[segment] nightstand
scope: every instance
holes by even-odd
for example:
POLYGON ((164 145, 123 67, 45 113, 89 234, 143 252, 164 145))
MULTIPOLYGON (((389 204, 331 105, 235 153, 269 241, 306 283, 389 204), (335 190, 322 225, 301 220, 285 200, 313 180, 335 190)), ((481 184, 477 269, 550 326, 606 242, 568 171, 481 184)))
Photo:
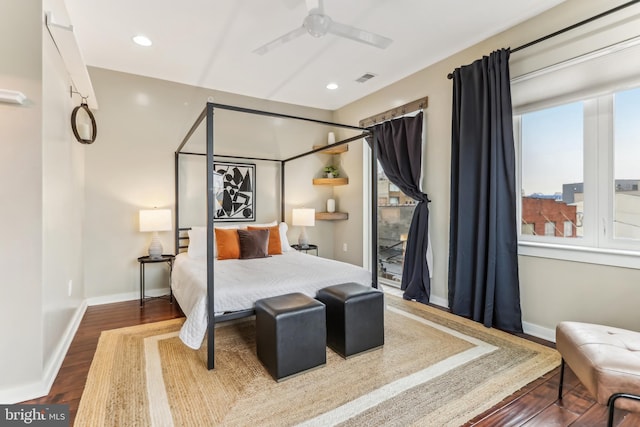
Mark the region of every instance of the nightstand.
POLYGON ((318 246, 314 244, 309 244, 305 247, 302 247, 302 246, 298 244, 293 244, 295 245, 291 245, 291 247, 300 252, 303 252, 308 253, 308 251, 315 250, 316 257, 318 254, 318 246))
POLYGON ((173 298, 171 286, 171 274, 174 260, 175 256, 171 254, 164 254, 158 258, 152 258, 148 256, 142 256, 137 259, 139 263, 140 271, 140 306, 143 307, 146 299, 157 298, 162 298, 167 296, 153 297, 145 297, 145 268, 146 264, 151 263, 166 263, 169 267, 169 284, 170 294, 168 295, 170 303, 173 303, 173 298))

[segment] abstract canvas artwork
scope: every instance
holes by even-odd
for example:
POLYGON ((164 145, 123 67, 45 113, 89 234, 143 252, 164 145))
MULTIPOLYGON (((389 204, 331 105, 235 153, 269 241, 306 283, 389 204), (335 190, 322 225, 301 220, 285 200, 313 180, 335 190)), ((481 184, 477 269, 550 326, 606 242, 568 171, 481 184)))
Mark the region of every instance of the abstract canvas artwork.
POLYGON ((216 198, 220 201, 220 206, 215 213, 215 220, 224 222, 251 221, 255 221, 255 164, 214 162, 214 170, 223 177, 223 188, 221 196, 216 198))

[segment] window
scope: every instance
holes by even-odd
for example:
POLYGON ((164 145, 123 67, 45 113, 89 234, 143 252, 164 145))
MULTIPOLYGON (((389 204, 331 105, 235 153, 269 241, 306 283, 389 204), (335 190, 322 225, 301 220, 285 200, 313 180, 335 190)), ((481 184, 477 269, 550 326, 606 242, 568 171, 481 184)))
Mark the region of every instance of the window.
POLYGON ((640 87, 515 115, 515 135, 520 155, 518 177, 520 185, 520 243, 527 242, 575 247, 596 248, 602 251, 613 250, 640 251, 640 120, 640 87))
POLYGON ((546 222, 545 224, 544 235, 547 236, 554 236, 555 234, 555 223, 551 222, 546 222))
POLYGON ((564 222, 563 237, 574 237, 573 234, 573 227, 574 225, 572 221, 566 221, 564 222))
POLYGON ((533 235, 534 233, 535 228, 535 224, 523 223, 522 224, 522 234, 529 235, 533 235))
POLYGON ((640 178, 640 88, 614 94, 613 117, 614 125, 613 132, 614 136, 613 149, 614 153, 613 176, 615 188, 615 195, 613 201, 613 234, 615 239, 627 239, 640 240, 640 193, 638 189, 640 178))
POLYGON ((530 233, 522 233, 548 236, 575 237, 571 234, 555 232, 555 223, 563 224, 567 220, 577 225, 577 212, 582 209, 582 202, 584 190, 583 159, 583 119, 584 113, 582 103, 578 102, 542 110, 522 115, 521 124, 521 151, 522 155, 521 166, 521 202, 522 224, 538 224, 542 228, 530 233))
POLYGON ((403 267, 406 241, 415 206, 414 200, 407 196, 395 185, 391 183, 383 172, 382 167, 378 164, 378 252, 379 256, 378 275, 381 283, 393 286, 400 287, 403 267))

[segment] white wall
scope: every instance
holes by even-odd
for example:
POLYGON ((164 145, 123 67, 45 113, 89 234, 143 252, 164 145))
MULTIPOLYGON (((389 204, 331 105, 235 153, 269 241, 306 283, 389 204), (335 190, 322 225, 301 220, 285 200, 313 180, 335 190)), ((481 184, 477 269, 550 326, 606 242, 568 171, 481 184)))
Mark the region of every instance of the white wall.
POLYGON ((42 346, 43 335, 42 314, 42 205, 42 56, 41 2, 37 1, 8 0, 0 3, 0 16, 7 17, 0 26, 0 57, 13 59, 0 61, 0 87, 23 92, 29 99, 21 106, 0 103, 0 197, 3 203, 0 215, 2 242, 0 246, 0 268, 2 272, 3 290, 2 307, 0 311, 0 390, 20 386, 27 387, 40 379, 43 361, 42 346))
MULTIPOLYGON (((334 231, 335 235, 333 251, 335 259, 353 264, 367 266, 363 257, 363 225, 363 214, 369 201, 363 200, 362 189, 362 176, 363 150, 366 144, 362 139, 349 144, 349 151, 338 156, 340 169, 348 171, 350 185, 335 187, 334 192, 338 211, 349 213, 349 221, 336 221, 334 231), (346 243, 347 251, 343 250, 346 243)), ((358 126, 358 120, 346 120, 339 115, 335 115, 334 120, 340 123, 358 126)), ((341 139, 354 136, 343 130, 336 133, 341 139)))
POLYGON ((3 292, 0 323, 0 403, 14 403, 46 394, 55 377, 82 311, 84 294, 82 276, 83 151, 72 138, 69 125, 72 104, 69 94, 69 78, 59 55, 44 26, 43 2, 39 1, 8 0, 0 3, 0 16, 7 17, 0 28, 0 56, 11 59, 0 62, 0 87, 23 92, 28 98, 23 106, 0 104, 0 196, 4 202, 0 215, 3 238, 0 245, 0 268, 3 273, 3 292), (67 293, 69 279, 74 279, 74 292, 70 298, 67 293))
MULTIPOLYGON (((174 152, 211 96, 215 102, 326 120, 330 120, 332 112, 283 104, 91 67, 90 74, 100 105, 96 115, 99 133, 95 143, 87 148, 85 170, 86 205, 84 235, 86 296, 96 301, 136 298, 139 284, 137 257, 145 255, 151 236, 138 231, 138 209, 154 207, 174 207, 174 152)), ((313 144, 326 139, 326 129, 300 122, 266 119, 246 114, 215 110, 215 151, 222 154, 280 158, 310 150, 313 144)), ((298 205, 320 208, 328 196, 322 194, 326 189, 312 188, 311 181, 327 160, 319 156, 298 160, 292 169, 287 167, 287 196, 286 219, 290 219, 290 209, 298 205)), ((279 218, 279 169, 270 163, 247 161, 257 165, 257 222, 268 222, 279 218)), ((186 159, 192 168, 181 177, 181 182, 187 180, 196 187, 180 193, 199 206, 181 216, 181 226, 200 225, 204 224, 205 169, 203 160, 186 159)), ((325 223, 309 229, 310 240, 318 243, 324 256, 332 256, 332 227, 325 223)), ((159 265, 148 265, 146 289, 164 288, 168 283, 167 271, 159 265)), ((204 132, 199 128, 193 139, 186 145, 187 151, 204 152, 204 132)), ((161 232, 160 236, 165 252, 174 253, 173 232, 161 232)), ((291 226, 288 239, 295 242, 299 230, 291 226)))
MULTIPOLYGON (((554 9, 448 58, 335 112, 334 120, 355 125, 361 119, 424 96, 429 96, 429 106, 425 111, 426 129, 426 148, 423 161, 425 168, 424 189, 432 201, 430 224, 435 261, 432 295, 440 301, 447 301, 449 219, 451 107, 452 85, 446 76, 456 67, 470 63, 498 48, 518 46, 621 4, 624 1, 600 0, 569 0, 554 9)), ((640 270, 620 268, 530 257, 519 256, 523 318, 525 322, 546 328, 546 332, 553 331, 557 322, 567 319, 602 322, 617 326, 640 330, 640 317, 637 313, 637 288, 640 281, 640 270)), ((511 63, 517 65, 518 73, 553 62, 554 58, 541 57, 539 53, 550 47, 542 45, 512 55, 511 63)), ((351 248, 357 247, 363 235, 355 228, 336 228, 336 233, 348 240, 351 248)), ((340 197, 355 200, 360 197, 361 186, 353 178, 351 184, 340 197)), ((576 36, 574 32, 565 37, 550 41, 552 47, 576 36)), ((357 167, 356 152, 348 154, 354 158, 353 168, 357 167)), ((618 14, 615 19, 621 19, 625 14, 618 14)), ((593 30, 587 27, 583 31, 593 30)))
POLYGON ((53 357, 64 338, 65 331, 84 298, 82 237, 84 209, 84 152, 88 147, 75 141, 70 125, 70 117, 73 109, 80 101, 76 94, 73 100, 69 93, 70 80, 63 62, 48 32, 43 31, 43 151, 43 284, 43 330, 45 365, 53 363, 53 357), (72 288, 70 296, 69 280, 72 288))

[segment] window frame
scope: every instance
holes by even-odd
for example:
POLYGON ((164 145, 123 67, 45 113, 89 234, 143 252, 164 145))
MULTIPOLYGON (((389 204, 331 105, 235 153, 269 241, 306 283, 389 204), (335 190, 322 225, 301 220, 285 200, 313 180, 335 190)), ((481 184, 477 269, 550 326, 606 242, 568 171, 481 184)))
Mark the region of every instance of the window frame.
POLYGON ((519 111, 514 109, 513 121, 516 158, 517 217, 519 254, 524 255, 617 266, 640 269, 640 240, 617 238, 613 235, 614 225, 615 182, 614 175, 614 99, 615 93, 637 88, 637 84, 603 94, 570 101, 541 103, 536 105, 533 109, 519 111), (579 238, 522 234, 522 115, 578 101, 583 103, 583 169, 584 199, 583 236, 579 238))

